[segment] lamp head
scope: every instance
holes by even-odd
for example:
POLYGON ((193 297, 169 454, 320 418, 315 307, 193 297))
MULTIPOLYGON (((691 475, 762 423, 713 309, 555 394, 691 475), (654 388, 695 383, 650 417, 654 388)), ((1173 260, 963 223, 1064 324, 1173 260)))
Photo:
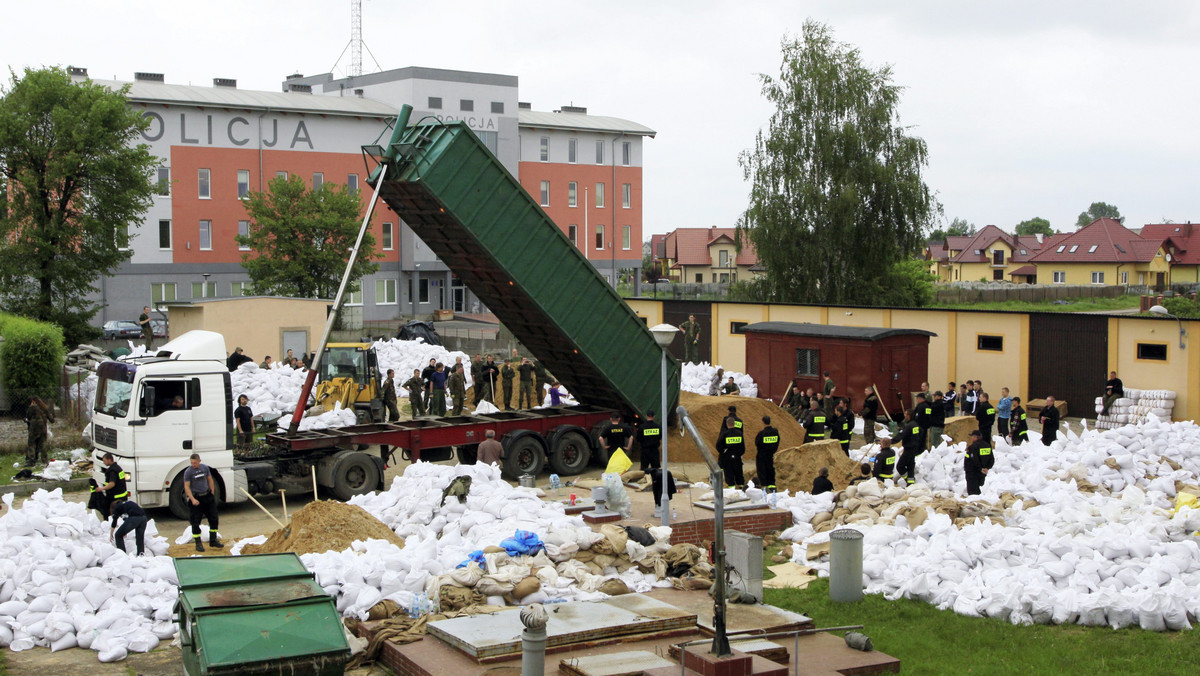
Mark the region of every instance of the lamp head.
POLYGON ((1173 316, 1164 306, 1160 305, 1155 305, 1151 307, 1147 310, 1151 313, 1168 317, 1173 316))
POLYGON ((664 323, 649 328, 659 346, 665 349, 670 345, 679 331, 677 327, 664 323))

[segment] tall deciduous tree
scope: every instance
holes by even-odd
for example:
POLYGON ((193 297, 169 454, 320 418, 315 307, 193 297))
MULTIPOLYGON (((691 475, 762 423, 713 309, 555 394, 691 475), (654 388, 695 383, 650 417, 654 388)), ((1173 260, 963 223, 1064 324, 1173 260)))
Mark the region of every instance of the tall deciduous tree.
MULTIPOLYGON (((315 190, 308 190, 303 179, 294 175, 289 178, 278 177, 270 181, 266 192, 250 192, 244 205, 251 219, 248 234, 236 237, 238 244, 250 247, 251 253, 243 254, 242 260, 257 293, 309 298, 332 298, 336 294, 350 251, 356 239, 364 208, 358 192, 345 187, 326 184, 315 190)), ((379 269, 372 260, 382 257, 376 250, 374 236, 368 231, 365 235, 352 274, 351 283, 379 269)))
POLYGON ((891 67, 871 68, 863 63, 858 49, 836 41, 827 26, 808 20, 799 39, 785 38, 782 42, 782 63, 779 78, 761 74, 763 96, 777 106, 766 130, 758 133, 754 149, 742 152, 738 160, 751 186, 749 205, 738 225, 739 240, 748 236, 766 270, 766 292, 771 299, 835 303, 877 303, 873 293, 894 265, 920 251, 922 233, 939 207, 920 174, 927 161, 927 144, 900 125, 898 111, 901 88, 892 83, 891 67))
POLYGON ((1054 231, 1049 221, 1040 217, 1034 217, 1018 224, 1015 228, 1015 234, 1020 236, 1041 234, 1046 235, 1053 235, 1054 231))
POLYGON ((1083 212, 1078 216, 1076 224, 1077 228, 1081 228, 1100 218, 1111 218, 1123 223, 1124 218, 1120 213, 1118 207, 1102 202, 1093 202, 1086 211, 1083 212))
POLYGON ((930 234, 928 239, 939 241, 945 240, 948 236, 967 236, 974 235, 977 231, 976 226, 962 218, 954 218, 948 226, 934 230, 930 234))
POLYGON ((0 290, 5 308, 24 316, 60 324, 68 343, 78 342, 96 331, 87 325, 100 307, 86 298, 96 291, 95 280, 110 273, 131 255, 129 229, 138 225, 151 202, 153 187, 150 176, 159 161, 144 143, 134 143, 148 123, 127 105, 126 89, 112 90, 88 81, 75 82, 59 67, 38 70, 26 69, 20 78, 14 73, 0 100, 0 169, 8 183, 6 209, 0 211, 0 290))

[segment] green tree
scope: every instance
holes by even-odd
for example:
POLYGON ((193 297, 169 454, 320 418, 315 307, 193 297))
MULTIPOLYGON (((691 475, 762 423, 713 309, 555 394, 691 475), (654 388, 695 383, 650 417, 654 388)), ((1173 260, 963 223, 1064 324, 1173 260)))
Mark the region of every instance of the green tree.
MULTIPOLYGON (((237 243, 252 249, 241 257, 257 293, 307 298, 331 298, 335 296, 348 259, 348 252, 355 243, 364 208, 358 192, 343 186, 326 185, 314 190, 308 190, 302 178, 293 175, 289 178, 278 177, 270 181, 266 192, 250 192, 244 205, 250 218, 248 234, 236 236, 237 243)), ((369 229, 365 234, 351 277, 352 283, 377 270, 379 265, 371 261, 383 255, 375 251, 375 241, 369 229)))
POLYGON ((99 333, 88 324, 100 306, 87 299, 96 290, 94 283, 131 256, 129 228, 139 224, 152 200, 151 172, 160 164, 147 145, 135 142, 149 123, 127 106, 126 88, 114 91, 88 81, 74 83, 62 68, 26 69, 20 78, 14 73, 0 100, 0 168, 8 183, 6 208, 0 214, 0 284, 5 308, 20 315, 59 324, 69 345, 99 333))
POLYGON ((1053 229, 1049 221, 1040 217, 1034 217, 1018 224, 1015 228, 1015 234, 1020 236, 1025 235, 1034 235, 1038 234, 1051 235, 1055 234, 1053 229))
POLYGON ((749 205, 738 223, 738 246, 748 237, 766 269, 765 287, 770 300, 868 304, 892 265, 919 251, 924 230, 939 207, 920 174, 927 161, 926 143, 900 126, 898 113, 901 88, 893 84, 890 67, 872 68, 863 63, 858 49, 835 40, 830 30, 819 22, 806 21, 800 38, 783 39, 780 77, 760 75, 763 95, 777 107, 765 131, 758 132, 753 150, 744 151, 738 158, 746 179, 751 182, 749 205))
POLYGON ((1123 224, 1124 218, 1120 213, 1118 207, 1102 202, 1093 202, 1086 211, 1083 212, 1078 216, 1076 224, 1077 228, 1081 228, 1100 218, 1111 218, 1123 224))
POLYGON ((943 241, 950 236, 967 236, 974 235, 977 231, 976 226, 964 219, 958 218, 954 218, 947 227, 934 230, 930 233, 928 239, 936 241, 943 241))

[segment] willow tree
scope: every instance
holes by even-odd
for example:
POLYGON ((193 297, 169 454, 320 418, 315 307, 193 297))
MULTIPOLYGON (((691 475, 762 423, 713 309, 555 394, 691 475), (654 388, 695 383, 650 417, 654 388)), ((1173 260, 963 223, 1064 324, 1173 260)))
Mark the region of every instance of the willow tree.
POLYGON ((887 301, 888 284, 895 284, 894 266, 918 253, 923 233, 939 208, 920 174, 927 163, 926 143, 900 124, 898 110, 902 88, 892 83, 891 67, 872 68, 864 64, 857 48, 836 41, 828 27, 811 20, 805 23, 800 39, 784 37, 779 78, 760 74, 763 95, 777 107, 766 128, 758 133, 753 151, 743 151, 738 160, 751 187, 749 205, 738 224, 739 238, 751 241, 767 273, 761 287, 770 300, 873 305, 887 301))

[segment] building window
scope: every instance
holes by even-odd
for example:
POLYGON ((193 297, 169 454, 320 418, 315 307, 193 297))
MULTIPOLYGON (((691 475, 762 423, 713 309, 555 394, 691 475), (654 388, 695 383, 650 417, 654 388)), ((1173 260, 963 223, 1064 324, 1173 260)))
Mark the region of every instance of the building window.
POLYGON ((549 162, 549 138, 544 136, 539 138, 539 158, 541 162, 549 162))
POLYGON ((730 333, 735 335, 744 334, 745 332, 745 328, 748 324, 748 322, 740 321, 734 321, 730 323, 730 333))
POLYGON ((428 97, 428 108, 432 110, 440 110, 442 107, 442 101, 441 97, 428 97))
POLYGON ((359 191, 359 176, 356 174, 349 174, 347 178, 347 186, 350 191, 355 192, 359 191))
POLYGON ((252 282, 246 281, 240 282, 231 282, 231 297, 244 297, 253 295, 253 287, 252 282))
POLYGON ((703 283, 703 277, 702 273, 696 273, 695 276, 695 283, 703 283))
POLYGON ((604 191, 605 184, 601 182, 602 183, 596 183, 595 190, 595 206, 598 208, 603 208, 605 200, 604 191))
POLYGON ((239 170, 237 173, 237 195, 239 199, 243 199, 247 197, 250 190, 250 172, 247 170, 239 170))
POLYGON ((419 279, 418 286, 418 302, 421 304, 425 304, 429 303, 429 279, 423 277, 419 279))
POLYGON ((577 183, 572 181, 568 185, 568 207, 577 207, 577 183))
POLYGON ((1003 336, 991 335, 977 335, 977 349, 983 351, 1003 351, 1003 336))
POLYGON ((718 267, 724 268, 729 267, 729 252, 726 250, 721 250, 718 252, 719 256, 719 263, 718 267))
POLYGON ((595 248, 598 250, 604 250, 604 225, 597 225, 595 229, 595 248))
POLYGON ((376 304, 397 304, 396 291, 396 279, 376 279, 376 304))
POLYGON ((201 199, 211 199, 211 169, 198 169, 198 197, 201 199))
POLYGON ((540 206, 546 207, 550 205, 550 183, 547 179, 540 182, 540 206))
POLYGON ((725 283, 729 282, 729 274, 727 273, 720 273, 718 282, 719 281, 721 283, 725 283))
POLYGON ((169 197, 171 193, 170 171, 169 167, 163 166, 159 166, 157 172, 157 182, 156 191, 159 196, 169 197))
POLYGON ((352 306, 362 306, 362 295, 361 282, 356 281, 348 286, 346 291, 345 304, 352 306))
POLYGON ((1167 361, 1167 344, 1143 343, 1140 342, 1136 344, 1137 354, 1137 359, 1142 360, 1167 361))
POLYGON ((598 140, 596 143, 596 164, 604 164, 604 141, 598 140))
POLYGON ((1121 279, 1120 283, 1123 285, 1128 284, 1128 272, 1126 271, 1122 271, 1120 280, 1121 279))
POLYGON ((467 99, 460 99, 460 111, 468 112, 472 112, 474 110, 473 105, 473 100, 467 99))
POLYGON ((156 307, 165 302, 175 301, 177 298, 176 283, 151 283, 152 293, 151 306, 156 307))
POLYGON ((494 155, 498 154, 498 132, 478 130, 475 133, 483 142, 486 148, 494 155))
POLYGON ((1104 271, 1091 271, 1091 284, 1104 284, 1104 271))
POLYGON ((1066 271, 1057 270, 1052 273, 1053 277, 1052 281, 1056 284, 1066 284, 1066 271))
POLYGON ((382 225, 382 250, 393 250, 393 224, 389 222, 384 222, 382 225))
POLYGON ((1005 253, 1003 250, 993 250, 992 255, 992 265, 1005 265, 1004 261, 1005 253))
POLYGON ((571 137, 568 141, 568 163, 573 164, 577 162, 577 139, 571 137))
POLYGON ((625 166, 629 166, 631 163, 631 142, 623 142, 622 147, 622 164, 625 166))
POLYGON ((505 106, 504 107, 504 102, 491 102, 491 114, 503 114, 505 106))
POLYGON ((993 280, 999 281, 1003 281, 1004 277, 1004 271, 1001 269, 993 270, 993 280))
POLYGON ((622 186, 622 204, 623 208, 627 209, 631 208, 631 184, 625 182, 622 186))
POLYGON ((275 173, 275 177, 282 180, 287 181, 289 177, 288 171, 278 171, 275 173))
POLYGON ((323 186, 323 173, 319 172, 315 172, 313 175, 312 184, 312 190, 315 191, 321 189, 323 186))
POLYGON ((192 298, 212 298, 216 297, 216 282, 193 282, 191 285, 192 298))
POLYGON ((1078 245, 1072 245, 1069 250, 1068 253, 1075 253, 1078 249, 1078 245))
POLYGON ((212 224, 211 220, 201 220, 199 223, 199 250, 212 250, 212 224))
POLYGON ((631 226, 625 224, 622 228, 622 234, 623 250, 631 250, 631 226))
POLYGON ((814 349, 798 348, 796 351, 796 375, 802 377, 809 377, 814 378, 818 376, 819 372, 819 349, 814 349))
MULTIPOLYGON (((238 235, 241 237, 249 237, 249 228, 250 222, 243 220, 238 222, 238 235)), ((238 251, 250 251, 251 247, 247 244, 243 244, 238 242, 238 251)))
POLYGON ((172 241, 171 220, 159 220, 159 248, 163 250, 170 250, 172 245, 172 241))
POLYGON ((578 232, 577 225, 572 224, 568 226, 568 236, 572 244, 577 247, 578 245, 578 232))

